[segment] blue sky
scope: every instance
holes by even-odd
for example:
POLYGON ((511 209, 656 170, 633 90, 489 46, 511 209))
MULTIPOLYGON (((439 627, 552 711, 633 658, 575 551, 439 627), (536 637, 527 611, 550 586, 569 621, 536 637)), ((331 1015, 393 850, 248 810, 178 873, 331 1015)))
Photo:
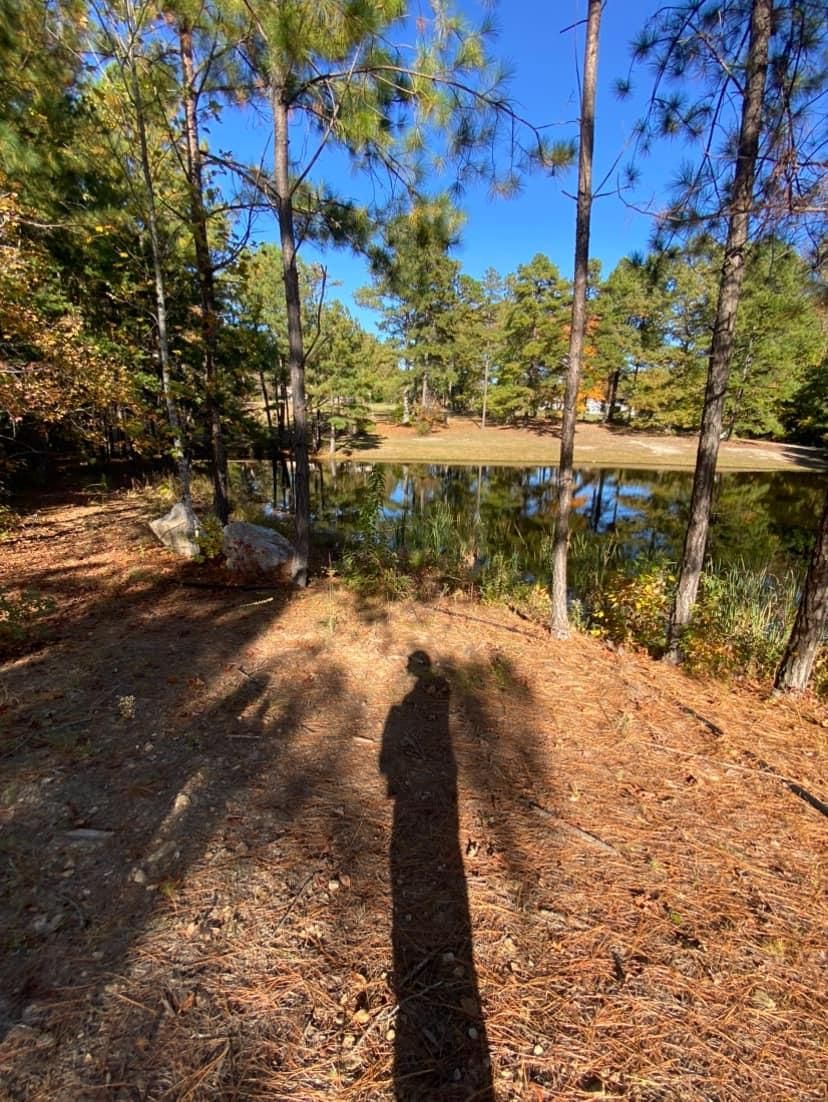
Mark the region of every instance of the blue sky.
MULTIPOLYGON (((563 31, 586 16, 586 0, 502 0, 494 10, 498 32, 491 51, 506 62, 512 74, 507 90, 519 111, 537 125, 552 124, 549 134, 559 139, 576 138, 579 103, 577 76, 583 53, 583 28, 563 31)), ((479 277, 490 266, 505 275, 540 252, 547 255, 571 278, 575 212, 574 200, 565 194, 576 190, 577 174, 575 167, 555 178, 538 172, 526 176, 519 194, 512 199, 491 198, 484 184, 468 190, 460 204, 467 219, 455 255, 469 274, 479 277)), ((658 6, 658 0, 608 0, 603 17, 600 45, 598 102, 596 112, 596 185, 620 156, 622 164, 629 160, 631 131, 648 88, 649 75, 644 68, 636 73, 633 97, 620 102, 612 91, 615 80, 629 71, 630 42, 658 6)), ((596 201, 593 208, 592 255, 600 259, 606 275, 623 255, 646 249, 653 221, 612 195, 596 201)), ((352 292, 370 281, 363 260, 343 251, 318 252, 306 244, 301 254, 306 261, 320 260, 327 266, 331 296, 340 298, 368 324, 372 323, 371 314, 353 306, 352 292)), ((669 181, 686 151, 666 142, 641 164, 641 179, 628 201, 655 209, 664 202, 669 181)), ((329 181, 342 193, 358 198, 364 196, 364 183, 354 177, 341 158, 327 157, 320 162, 329 181)), ((262 120, 236 118, 231 142, 248 157, 261 142, 262 120)), ((256 229, 260 239, 275 239, 275 229, 265 220, 256 229)), ((475 0, 462 0, 462 8, 473 19, 481 11, 475 0)))

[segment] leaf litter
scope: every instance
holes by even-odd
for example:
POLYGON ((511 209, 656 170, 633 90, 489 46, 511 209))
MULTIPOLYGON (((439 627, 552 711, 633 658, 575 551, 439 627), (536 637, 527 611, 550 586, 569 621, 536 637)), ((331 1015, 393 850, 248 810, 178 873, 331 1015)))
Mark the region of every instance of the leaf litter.
POLYGON ((248 593, 184 586, 190 573, 147 538, 139 500, 121 496, 44 507, 3 557, 3 584, 40 589, 56 602, 42 641, 5 664, 0 767, 3 952, 0 973, 0 1094, 12 1100, 392 1099, 555 1099, 716 1100, 824 1098, 826 1035, 826 819, 790 786, 826 800, 826 711, 815 702, 776 701, 760 689, 698 682, 635 653, 611 651, 589 637, 555 642, 506 611, 451 598, 370 609, 334 581, 252 602, 248 593), (457 837, 437 842, 461 857, 467 928, 452 935, 439 916, 448 873, 430 834, 441 821, 456 822, 457 837), (406 772, 420 786, 402 839, 380 757, 394 715, 406 772), (402 932, 420 955, 404 980, 393 972, 405 915, 389 864, 404 860, 415 929, 402 932), (409 656, 423 651, 432 664, 416 713, 404 710, 413 690, 409 656), (456 806, 447 820, 433 801, 450 768, 456 771, 456 806), (445 715, 451 737, 446 756, 434 755, 428 729, 445 715), (402 1072, 402 1044, 419 1029, 417 1074, 402 1072))

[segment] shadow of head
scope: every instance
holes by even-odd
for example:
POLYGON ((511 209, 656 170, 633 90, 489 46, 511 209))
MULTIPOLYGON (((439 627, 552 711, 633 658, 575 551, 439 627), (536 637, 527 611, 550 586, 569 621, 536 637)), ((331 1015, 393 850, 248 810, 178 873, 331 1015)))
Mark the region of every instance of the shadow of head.
POLYGON ((408 673, 416 677, 421 678, 427 675, 431 672, 432 666, 431 660, 428 654, 422 650, 415 650, 408 657, 406 668, 408 673))

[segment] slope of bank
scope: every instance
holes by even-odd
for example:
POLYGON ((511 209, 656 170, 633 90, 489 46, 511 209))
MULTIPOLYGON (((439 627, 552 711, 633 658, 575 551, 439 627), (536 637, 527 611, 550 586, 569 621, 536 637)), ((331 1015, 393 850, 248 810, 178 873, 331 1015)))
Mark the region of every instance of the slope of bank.
POLYGON ((558 643, 502 610, 456 600, 389 605, 357 600, 332 577, 303 592, 199 587, 197 568, 181 566, 149 538, 140 499, 117 496, 44 506, 3 549, 2 587, 35 589, 55 602, 39 645, 2 665, 0 780, 4 890, 0 904, 0 1061, 6 1098, 129 1099, 580 1099, 593 1096, 663 1099, 823 1098, 825 1045, 826 819, 801 793, 827 798, 825 708, 690 679, 636 654, 611 651, 586 636, 558 643))

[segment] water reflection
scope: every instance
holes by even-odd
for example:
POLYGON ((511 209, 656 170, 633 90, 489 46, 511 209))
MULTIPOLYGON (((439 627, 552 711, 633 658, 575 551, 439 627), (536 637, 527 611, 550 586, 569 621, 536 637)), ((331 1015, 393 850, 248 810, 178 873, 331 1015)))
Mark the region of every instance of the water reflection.
MULTIPOLYGON (((380 523, 389 542, 406 547, 414 526, 450 524, 473 538, 482 558, 497 552, 518 555, 527 569, 544 579, 556 492, 555 467, 519 468, 475 466, 353 464, 317 467, 312 480, 316 523, 355 536, 380 523)), ((732 472, 718 475, 709 553, 720 563, 741 562, 750 568, 800 566, 810 551, 825 483, 820 475, 796 472, 732 472)), ((574 531, 611 539, 623 558, 657 554, 676 560, 681 551, 692 482, 691 472, 670 470, 612 470, 595 468, 576 471, 574 531)), ((269 497, 270 475, 267 464, 245 463, 245 485, 239 488, 262 501, 269 497)))

